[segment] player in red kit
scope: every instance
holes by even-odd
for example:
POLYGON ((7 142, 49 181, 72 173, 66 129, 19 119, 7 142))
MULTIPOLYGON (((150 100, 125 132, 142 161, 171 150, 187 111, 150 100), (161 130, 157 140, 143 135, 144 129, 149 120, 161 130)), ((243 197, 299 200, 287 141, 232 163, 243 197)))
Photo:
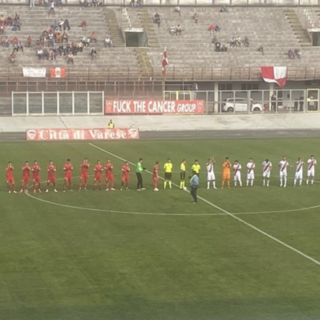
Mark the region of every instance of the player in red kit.
POLYGON ((30 169, 31 169, 27 160, 24 165, 22 167, 22 172, 21 187, 20 192, 21 194, 24 190, 25 193, 28 193, 30 178, 30 169))
POLYGON ((14 168, 11 162, 12 161, 9 161, 6 168, 6 181, 8 192, 11 193, 11 192, 16 193, 15 189, 15 185, 14 176, 13 174, 14 168))
POLYGON ((104 168, 106 171, 105 182, 106 180, 106 191, 109 191, 109 189, 113 191, 115 190, 114 187, 114 178, 113 169, 113 165, 109 159, 107 159, 107 163, 105 164, 104 168))
POLYGON ((159 173, 159 161, 156 161, 156 162, 153 167, 153 172, 152 176, 153 182, 154 191, 159 191, 158 186, 158 182, 159 176, 158 171, 159 173))
POLYGON ((90 164, 87 158, 85 158, 80 166, 81 168, 81 172, 79 182, 79 192, 81 189, 83 185, 85 191, 86 189, 87 191, 88 177, 88 173, 90 165, 90 164))
POLYGON ((37 162, 38 161, 34 161, 34 163, 31 168, 31 169, 33 176, 33 191, 35 194, 38 190, 39 193, 41 193, 41 189, 40 188, 41 184, 40 175, 40 171, 41 169, 37 162))
POLYGON ((95 191, 97 184, 100 191, 101 189, 102 174, 103 170, 104 170, 102 165, 101 164, 100 160, 98 160, 94 168, 94 189, 95 191))
POLYGON ((125 161, 121 168, 122 174, 121 185, 121 189, 122 191, 124 187, 125 188, 128 190, 129 187, 130 169, 129 163, 126 161, 125 161))
POLYGON ((63 169, 65 173, 63 185, 63 192, 67 191, 66 190, 66 186, 68 182, 68 184, 69 191, 72 191, 72 174, 73 166, 70 159, 67 159, 67 161, 64 166, 63 169))
POLYGON ((56 179, 55 175, 56 171, 56 167, 54 165, 52 159, 51 161, 50 159, 49 164, 47 167, 48 176, 47 179, 47 187, 46 192, 49 192, 49 187, 50 183, 52 183, 54 190, 54 192, 59 192, 56 189, 56 179))

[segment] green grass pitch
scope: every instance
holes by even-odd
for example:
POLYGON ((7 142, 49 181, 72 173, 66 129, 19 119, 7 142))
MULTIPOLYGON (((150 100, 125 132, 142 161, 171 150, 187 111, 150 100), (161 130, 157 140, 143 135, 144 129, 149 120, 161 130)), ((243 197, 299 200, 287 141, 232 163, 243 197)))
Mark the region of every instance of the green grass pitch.
MULTIPOLYGON (((2 142, 0 164, 3 171, 3 182, 0 189, 1 202, 0 207, 0 319, 20 320, 165 320, 314 320, 320 318, 320 185, 317 180, 313 186, 292 187, 294 168, 289 168, 288 188, 279 188, 278 163, 284 154, 292 165, 299 156, 306 160, 312 153, 320 159, 318 139, 290 139, 233 139, 97 142, 52 143, 2 142), (177 188, 164 190, 160 180, 160 192, 153 192, 150 172, 142 173, 147 191, 137 192, 133 164, 129 191, 119 191, 121 158, 136 164, 139 157, 143 157, 145 166, 150 170, 156 160, 160 161, 160 169, 167 158, 171 157, 174 167, 173 182, 179 184, 179 162, 186 157, 188 171, 196 158, 202 166, 198 194, 202 199, 194 206, 190 194, 177 188), (21 167, 25 160, 38 160, 42 168, 41 180, 46 181, 45 167, 51 158, 57 167, 58 193, 24 194, 8 194, 5 185, 5 164, 10 160, 14 163, 16 185, 20 187, 21 167), (250 156, 256 163, 255 187, 207 190, 204 170, 206 159, 215 155, 217 186, 221 185, 221 164, 226 155, 232 160, 238 159, 243 167, 250 156), (90 190, 86 192, 77 190, 81 159, 89 158, 92 167, 98 158, 104 163, 107 158, 111 159, 115 167, 117 191, 111 192, 90 190), (74 192, 62 192, 63 163, 70 157, 74 167, 74 192), (262 187, 261 162, 268 157, 274 165, 269 189, 262 187)), ((316 168, 316 180, 320 173, 320 168, 316 168)), ((244 169, 241 176, 245 182, 244 169)), ((90 185, 93 179, 91 168, 90 185)))

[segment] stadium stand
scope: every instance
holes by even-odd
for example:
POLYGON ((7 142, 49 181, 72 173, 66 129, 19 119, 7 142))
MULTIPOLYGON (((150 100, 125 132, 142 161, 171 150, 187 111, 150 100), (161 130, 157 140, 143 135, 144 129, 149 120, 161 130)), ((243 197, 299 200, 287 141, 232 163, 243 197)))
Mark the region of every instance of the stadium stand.
MULTIPOLYGON (((318 47, 312 47, 295 9, 289 8, 266 8, 258 7, 248 8, 238 7, 230 8, 229 13, 221 13, 218 8, 183 8, 181 16, 174 12, 172 8, 126 8, 126 15, 121 8, 100 8, 64 7, 56 9, 56 16, 48 15, 48 8, 38 7, 31 9, 24 7, 4 6, 1 10, 1 14, 13 16, 18 10, 22 22, 21 31, 12 31, 7 26, 6 33, 11 41, 15 35, 24 44, 29 34, 33 40, 32 48, 25 48, 23 55, 18 52, 15 63, 2 66, 2 71, 12 74, 20 74, 22 67, 31 66, 45 67, 58 66, 70 67, 69 76, 86 79, 89 74, 91 78, 105 78, 107 74, 126 79, 129 74, 137 78, 161 77, 161 63, 163 48, 166 46, 170 63, 167 68, 167 76, 173 76, 177 79, 184 79, 186 75, 206 79, 228 79, 228 75, 234 77, 247 77, 258 78, 260 65, 287 65, 290 70, 296 74, 297 78, 303 78, 308 67, 311 67, 310 62, 318 59, 318 47), (44 29, 48 29, 55 19, 68 19, 70 23, 69 40, 78 42, 84 36, 88 37, 92 31, 96 31, 98 42, 94 45, 98 54, 94 62, 90 56, 90 49, 86 48, 74 58, 74 66, 69 66, 61 55, 55 61, 39 60, 36 55, 35 41, 44 29), (148 48, 134 48, 124 47, 123 29, 130 28, 144 28, 147 35, 149 44, 148 48), (220 25, 221 31, 214 33, 219 42, 226 45, 228 52, 216 52, 208 28, 211 24, 220 25), (230 39, 241 36, 242 40, 248 36, 250 44, 248 47, 230 47, 230 39), (287 53, 289 49, 299 49, 302 54, 302 59, 288 59, 287 53), (170 26, 179 24, 183 27, 182 36, 170 35, 169 30, 170 26), (111 48, 104 48, 104 40, 106 36, 110 36, 115 46, 111 48), (153 23, 152 18, 156 11, 161 15, 161 27, 153 23), (82 20, 87 20, 87 31, 83 32, 80 26, 82 20), (198 24, 191 18, 196 11, 198 18, 198 24), (263 45, 264 55, 256 49, 263 45)), ((0 55, 7 62, 13 46, 2 48, 0 55)))
POLYGON ((0 90, 6 92, 8 99, 11 91, 38 90, 48 91, 63 90, 103 90, 112 96, 131 96, 139 91, 139 96, 161 97, 163 80, 170 81, 227 81, 240 80, 261 81, 260 66, 272 66, 282 65, 288 67, 288 80, 312 80, 320 77, 320 70, 316 67, 319 61, 319 47, 312 46, 310 36, 304 27, 319 26, 319 17, 320 11, 313 8, 304 9, 292 7, 230 7, 227 13, 221 12, 219 7, 182 7, 180 16, 172 7, 145 7, 141 8, 123 7, 96 7, 64 6, 55 9, 56 15, 48 15, 48 6, 37 6, 31 9, 27 6, 4 5, 0 10, 0 15, 13 17, 17 11, 20 17, 21 31, 14 31, 8 25, 1 39, 8 35, 10 42, 16 36, 24 46, 24 52, 17 52, 15 63, 8 62, 14 45, 0 47, 0 58, 6 62, 0 65, 1 82, 0 90), (44 30, 48 30, 55 20, 68 19, 71 27, 68 32, 69 42, 79 42, 83 37, 87 37, 94 31, 97 36, 97 43, 92 44, 74 57, 74 64, 68 64, 65 57, 59 54, 55 60, 38 59, 36 52, 36 41, 44 30), (31 80, 22 77, 23 67, 42 67, 47 69, 47 76, 51 67, 62 67, 66 69, 66 79, 41 79, 31 80), (131 28, 143 28, 148 39, 148 47, 126 47, 124 31, 131 28), (213 33, 217 40, 227 48, 227 52, 217 52, 212 42, 213 36, 208 29, 211 24, 220 25, 220 31, 213 33), (233 37, 249 38, 249 46, 244 45, 231 47, 230 42, 233 37), (164 78, 162 67, 162 57, 165 46, 169 62, 164 78), (181 35, 171 35, 169 31, 171 25, 181 25, 182 29, 181 35), (302 58, 289 59, 288 54, 289 50, 299 50, 302 58), (104 47, 104 40, 108 35, 114 43, 111 48, 104 47), (157 11, 161 18, 160 26, 154 23, 153 16, 157 11), (97 57, 93 60, 89 52, 94 45, 97 51, 97 57), (29 35, 33 40, 31 48, 26 46, 26 40, 29 35), (87 23, 87 31, 83 31, 81 24, 84 19, 87 23), (197 23, 192 17, 197 13, 197 23), (263 46, 263 54, 257 49, 263 46))

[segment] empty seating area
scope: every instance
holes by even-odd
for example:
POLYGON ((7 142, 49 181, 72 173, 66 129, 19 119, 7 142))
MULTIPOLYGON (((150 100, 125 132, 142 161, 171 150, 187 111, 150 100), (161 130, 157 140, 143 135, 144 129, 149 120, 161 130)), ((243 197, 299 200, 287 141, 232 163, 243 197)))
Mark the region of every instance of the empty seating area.
MULTIPOLYGON (((207 72, 208 76, 212 70, 215 72, 228 68, 247 70, 251 69, 252 72, 259 73, 260 66, 267 65, 283 65, 296 70, 303 70, 307 67, 315 67, 315 60, 320 62, 319 47, 302 47, 285 14, 284 8, 230 8, 228 13, 221 13, 218 8, 181 8, 181 16, 171 8, 149 8, 150 20, 157 11, 161 18, 161 26, 154 25, 162 47, 166 46, 168 58, 170 63, 167 69, 167 74, 175 73, 192 68, 197 72, 207 72), (208 30, 210 24, 219 25, 221 30, 215 34, 219 42, 227 46, 227 52, 215 52, 215 48, 211 41, 213 37, 208 30), (243 40, 246 35, 250 43, 249 47, 230 47, 229 44, 232 37, 238 37, 239 35, 243 40), (302 54, 302 59, 288 59, 287 50, 298 48, 302 54), (171 25, 178 25, 179 23, 183 29, 182 35, 170 35, 168 31, 171 25), (257 50, 259 46, 264 46, 264 55, 257 50), (192 16, 197 13, 198 20, 196 24, 192 16)), ((149 56, 154 66, 159 65, 161 58, 161 50, 149 50, 149 56)))

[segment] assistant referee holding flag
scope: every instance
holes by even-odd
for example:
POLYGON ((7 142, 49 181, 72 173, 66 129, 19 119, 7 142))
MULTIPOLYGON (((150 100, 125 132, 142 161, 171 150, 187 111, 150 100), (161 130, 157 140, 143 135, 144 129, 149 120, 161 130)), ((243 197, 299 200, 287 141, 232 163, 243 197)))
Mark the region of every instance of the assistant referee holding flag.
POLYGON ((146 189, 144 188, 143 187, 142 173, 145 169, 142 165, 143 159, 141 158, 139 158, 139 160, 136 166, 137 185, 137 191, 141 191, 146 189))

